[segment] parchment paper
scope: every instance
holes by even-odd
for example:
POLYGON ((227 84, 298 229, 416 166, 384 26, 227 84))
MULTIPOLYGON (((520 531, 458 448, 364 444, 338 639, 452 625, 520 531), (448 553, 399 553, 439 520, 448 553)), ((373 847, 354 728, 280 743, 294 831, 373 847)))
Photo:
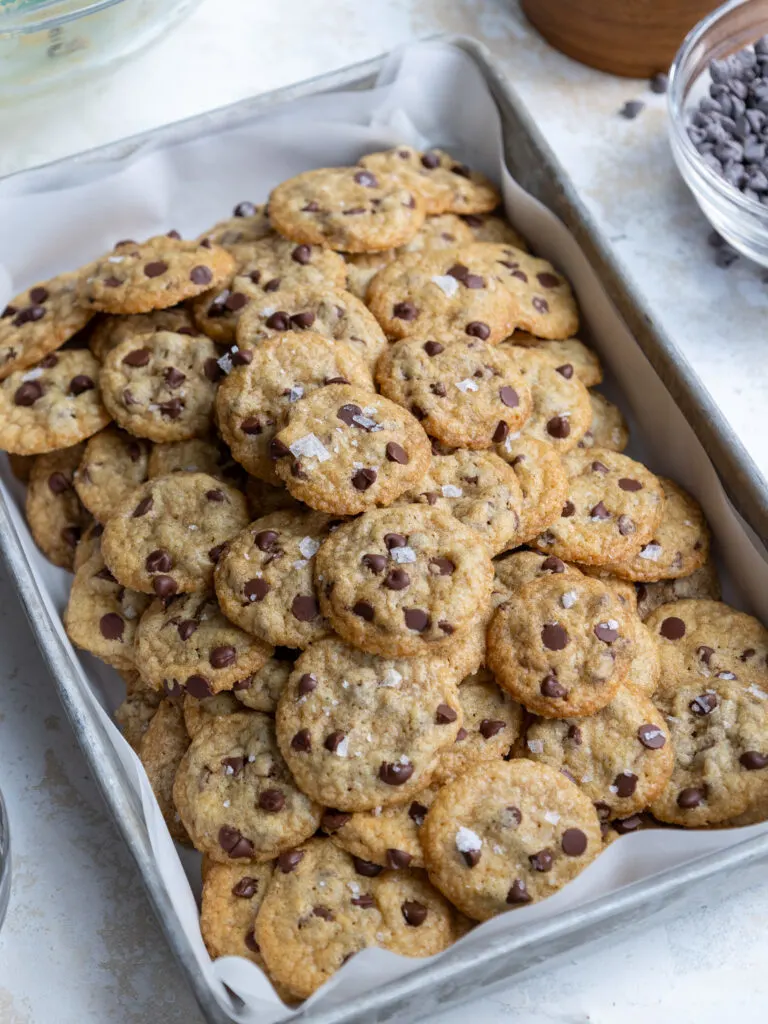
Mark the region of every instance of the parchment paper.
MULTIPOLYGON (((704 450, 612 307, 573 238, 549 212, 516 185, 502 164, 501 119, 481 74, 467 55, 449 43, 417 43, 390 58, 374 91, 325 94, 298 101, 240 127, 162 150, 145 144, 117 165, 106 163, 59 170, 54 175, 56 187, 33 193, 21 177, 0 183, 0 308, 16 292, 38 280, 95 258, 121 237, 140 238, 175 228, 192 237, 225 215, 240 200, 262 201, 280 180, 308 168, 353 163, 366 151, 402 142, 441 145, 502 183, 508 215, 540 254, 550 258, 572 280, 582 309, 585 337, 596 347, 611 376, 604 390, 620 403, 632 427, 631 454, 682 483, 699 499, 713 528, 726 599, 768 621, 768 565, 751 532, 729 504, 704 450)), ((233 1020, 249 1024, 279 1021, 290 1015, 259 970, 242 958, 223 958, 212 964, 200 937, 194 890, 199 890, 199 855, 177 850, 169 836, 139 762, 111 721, 110 713, 122 699, 123 687, 116 674, 88 655, 80 655, 82 687, 141 796, 146 824, 159 869, 180 920, 193 945, 199 970, 233 1020), (235 1007, 223 982, 243 1000, 235 1007)), ((753 837, 768 825, 735 830, 695 832, 651 830, 621 837, 576 880, 548 901, 509 913, 476 928, 461 944, 474 950, 498 936, 569 909, 662 870, 753 837)), ((367 950, 353 958, 307 1005, 328 1008, 419 968, 425 963, 379 950, 367 950)), ((23 493, 3 461, 0 488, 12 507, 14 521, 39 579, 44 583, 50 613, 59 628, 71 577, 47 563, 35 548, 20 514, 23 493)))

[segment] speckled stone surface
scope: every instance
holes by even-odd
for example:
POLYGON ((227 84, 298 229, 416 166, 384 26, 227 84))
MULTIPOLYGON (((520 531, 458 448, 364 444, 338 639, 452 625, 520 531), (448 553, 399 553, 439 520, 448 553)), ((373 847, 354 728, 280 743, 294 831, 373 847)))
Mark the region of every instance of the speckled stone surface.
MULTIPOLYGON (((0 175, 15 171, 363 59, 410 40, 444 30, 477 36, 500 59, 630 274, 722 408, 760 468, 768 474, 768 439, 760 426, 768 391, 768 369, 763 339, 768 292, 761 270, 741 260, 727 270, 716 267, 707 239, 709 228, 676 173, 667 144, 664 103, 641 83, 610 78, 577 65, 554 53, 527 27, 515 0, 284 0, 278 5, 228 0, 226 18, 216 0, 205 0, 189 19, 153 49, 105 78, 12 106, 0 106, 0 175), (646 101, 646 108, 634 122, 616 116, 624 101, 636 98, 646 101)), ((176 1024, 198 1024, 201 1018, 154 923, 131 860, 108 819, 6 577, 0 571, 0 781, 9 806, 14 844, 14 887, 8 917, 0 935, 0 1021, 4 1024, 176 1024)), ((696 907, 669 924, 627 932, 599 953, 575 953, 542 976, 515 981, 507 990, 439 1015, 440 1024, 575 1022, 645 1024, 648 1020, 709 1023, 723 1018, 752 1020, 768 1001, 768 940, 764 936, 768 894, 767 885, 718 904, 716 891, 710 909, 696 907)))

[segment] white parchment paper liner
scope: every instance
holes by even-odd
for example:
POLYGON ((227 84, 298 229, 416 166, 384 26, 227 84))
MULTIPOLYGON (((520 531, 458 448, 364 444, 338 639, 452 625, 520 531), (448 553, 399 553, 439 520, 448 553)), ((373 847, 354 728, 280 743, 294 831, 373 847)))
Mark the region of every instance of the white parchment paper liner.
MULTIPOLYGON (((768 565, 751 532, 729 504, 704 450, 616 313, 571 235, 544 207, 517 186, 503 166, 500 117, 482 75, 465 53, 447 43, 417 43, 390 58, 374 91, 319 95, 292 103, 247 125, 163 150, 144 145, 118 165, 93 165, 62 171, 56 189, 31 194, 20 177, 0 185, 0 309, 11 295, 38 280, 94 259, 123 237, 141 238, 176 228, 192 237, 226 214, 240 199, 264 200, 274 184, 306 168, 353 163, 366 151, 404 141, 419 145, 440 144, 501 182, 511 221, 530 239, 536 252, 551 259, 571 279, 580 300, 586 336, 611 372, 607 392, 619 401, 633 429, 630 453, 689 488, 702 503, 715 534, 726 599, 768 621, 768 565)), ((244 959, 229 957, 211 963, 200 936, 194 890, 199 891, 199 857, 174 847, 138 761, 109 717, 122 698, 124 688, 114 672, 83 654, 80 684, 141 797, 150 842, 178 917, 193 946, 198 967, 223 1007, 239 1022, 267 1024, 291 1016, 260 971, 244 959), (235 1009, 223 982, 243 1000, 235 1009)), ((758 835, 767 825, 735 830, 697 832, 649 830, 620 838, 576 880, 544 903, 510 912, 475 929, 462 943, 473 950, 501 935, 586 903, 622 886, 758 835)), ((369 949, 354 957, 308 1004, 326 1009, 419 968, 426 962, 369 949)), ((26 551, 45 590, 45 599, 59 632, 71 576, 47 563, 35 548, 20 514, 23 492, 2 463, 0 488, 13 505, 13 517, 26 551)))

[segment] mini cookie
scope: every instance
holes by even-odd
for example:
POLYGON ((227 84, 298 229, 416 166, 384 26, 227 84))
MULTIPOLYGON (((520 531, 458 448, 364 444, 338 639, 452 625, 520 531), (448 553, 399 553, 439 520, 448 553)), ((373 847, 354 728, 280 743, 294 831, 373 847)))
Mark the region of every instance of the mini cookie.
POLYGON ((451 455, 433 457, 429 468, 416 485, 400 497, 399 504, 425 504, 445 510, 483 539, 492 554, 514 547, 520 542, 519 534, 522 503, 522 492, 514 471, 497 456, 489 452, 460 450, 451 455))
POLYGON ((377 174, 395 176, 421 197, 428 214, 439 214, 449 212, 456 214, 481 213, 495 209, 500 201, 500 196, 492 182, 483 175, 456 160, 448 153, 437 148, 422 152, 405 144, 386 151, 368 154, 359 161, 359 165, 377 174))
POLYGON ((181 594, 165 600, 155 599, 142 617, 136 636, 136 661, 146 682, 176 697, 183 691, 199 699, 205 698, 224 690, 231 690, 263 667, 272 652, 270 647, 238 628, 226 619, 213 596, 204 594, 181 594))
MULTIPOLYGON (((532 405, 530 415, 522 427, 521 435, 548 442, 561 454, 570 451, 586 433, 591 421, 591 409, 588 391, 580 381, 573 376, 567 377, 558 372, 548 357, 536 349, 505 346, 521 377, 531 391, 532 405)), ((506 449, 514 453, 516 439, 513 435, 507 438, 506 449)))
POLYGON ((297 998, 306 998, 331 977, 351 956, 365 948, 380 947, 410 957, 426 957, 445 950, 459 936, 455 912, 421 873, 408 870, 380 872, 364 868, 354 858, 328 841, 316 839, 279 858, 269 887, 256 920, 256 939, 271 975, 297 998))
POLYGON ((675 751, 675 765, 669 784, 650 806, 651 813, 660 820, 690 827, 715 825, 739 815, 768 795, 768 720, 766 716, 766 692, 745 688, 741 683, 715 677, 706 681, 692 677, 668 675, 653 700, 667 719, 675 751))
POLYGON ((633 688, 648 697, 652 697, 661 681, 661 661, 659 647, 655 637, 639 620, 633 619, 633 631, 632 636, 634 647, 631 663, 624 685, 633 688))
POLYGON ((463 216, 462 220, 470 229, 476 242, 508 244, 524 251, 528 250, 527 242, 508 222, 503 216, 491 213, 483 214, 468 214, 463 216))
POLYGON ((424 223, 425 211, 422 198, 396 177, 385 173, 376 174, 356 167, 314 169, 298 175, 277 186, 269 196, 270 219, 275 228, 286 237, 302 243, 315 244, 343 251, 358 252, 386 249, 404 244, 412 238, 424 223))
POLYGON ((243 712, 208 719, 195 736, 177 772, 173 793, 178 810, 196 848, 218 862, 226 863, 231 860, 268 861, 311 836, 319 825, 321 809, 297 789, 278 748, 273 720, 257 711, 243 712))
POLYGON ((7 457, 11 471, 16 479, 25 484, 29 482, 31 472, 36 456, 25 456, 21 455, 7 454, 7 457))
POLYGON ((102 362, 113 348, 129 338, 134 339, 141 335, 154 333, 158 331, 168 331, 179 334, 193 336, 199 333, 190 312, 183 305, 129 316, 112 316, 105 314, 98 314, 89 329, 89 346, 94 356, 102 362))
POLYGON ((103 527, 100 523, 90 520, 89 524, 81 534, 80 538, 75 548, 73 566, 73 571, 76 572, 96 551, 100 551, 101 541, 101 537, 103 533, 103 527))
POLYGON ((651 612, 661 605, 687 599, 708 599, 719 602, 721 595, 720 586, 716 568, 712 561, 708 561, 688 577, 671 580, 664 580, 652 583, 636 583, 638 613, 643 620, 647 619, 651 612))
POLYGON ((300 657, 279 700, 276 719, 278 744, 294 777, 304 792, 320 803, 345 811, 359 811, 401 802, 429 784, 440 752, 453 744, 463 719, 455 681, 444 659, 383 659, 351 648, 337 640, 325 640, 313 646, 300 657))
POLYGON ((579 321, 577 306, 569 283, 548 261, 534 257, 512 246, 476 243, 476 247, 484 250, 486 263, 485 270, 501 283, 513 300, 513 318, 515 327, 530 332, 539 338, 547 340, 571 339, 578 331, 579 321))
POLYGON ((63 274, 34 286, 13 298, 0 314, 0 381, 14 372, 32 366, 57 349, 86 325, 94 314, 81 302, 80 291, 81 273, 76 272, 63 274))
POLYGON ((411 657, 438 650, 469 629, 474 621, 482 617, 489 604, 494 571, 486 545, 477 543, 475 532, 444 511, 426 506, 411 505, 372 511, 338 528, 322 545, 315 562, 315 580, 318 586, 321 608, 335 630, 346 640, 361 649, 386 656, 411 657))
POLYGON ((518 439, 507 439, 493 450, 513 468, 520 484, 523 497, 520 532, 520 543, 529 543, 559 517, 567 496, 568 480, 560 455, 550 444, 528 436, 522 436, 518 439))
POLYGON ((242 201, 235 206, 231 217, 218 222, 200 235, 197 241, 201 243, 207 240, 228 250, 238 258, 242 252, 249 251, 252 243, 258 242, 272 234, 272 227, 269 221, 267 204, 258 205, 248 201, 242 201))
POLYGON ((610 703, 591 717, 575 719, 538 719, 528 726, 526 739, 527 757, 560 771, 578 785, 594 804, 601 819, 625 818, 646 808, 664 789, 671 776, 674 763, 674 752, 665 718, 647 698, 623 685, 610 703))
POLYGON ((758 620, 723 603, 711 600, 681 600, 657 608, 646 618, 646 625, 658 640, 662 669, 662 679, 696 680, 702 686, 705 682, 716 686, 719 680, 736 681, 745 686, 756 684, 759 689, 768 689, 768 631, 758 620))
POLYGON ((404 339, 389 348, 377 363, 376 379, 383 393, 412 412, 428 433, 449 447, 487 448, 519 432, 530 415, 532 402, 529 389, 510 355, 481 341, 469 339, 443 343, 418 337, 404 339))
POLYGON ((287 409, 287 422, 276 434, 269 447, 277 474, 294 497, 319 510, 340 515, 353 515, 379 505, 390 504, 419 479, 429 464, 431 455, 429 441, 416 419, 394 402, 362 387, 333 384, 316 390, 287 409))
POLYGON ((274 868, 273 863, 225 864, 210 862, 205 873, 201 899, 200 926, 203 939, 212 959, 225 956, 242 956, 264 970, 265 965, 254 936, 255 922, 269 886, 274 868))
POLYGON ((215 580, 217 598, 226 616, 243 629, 273 644, 295 648, 303 648, 327 635, 331 629, 321 613, 313 577, 313 558, 334 522, 321 513, 284 511, 270 514, 255 521, 230 541, 217 566, 215 580))
POLYGON ((459 776, 480 762, 491 762, 506 756, 522 731, 523 708, 498 686, 492 674, 485 668, 464 679, 457 690, 463 714, 463 724, 453 745, 441 753, 432 781, 434 785, 441 785, 459 776))
POLYGON ((618 562, 607 563, 607 568, 621 578, 643 582, 650 582, 663 578, 688 577, 706 562, 709 556, 710 532, 701 508, 694 498, 670 480, 660 477, 665 497, 663 516, 651 540, 639 548, 631 558, 618 562))
POLYGON ((106 356, 100 376, 100 381, 105 405, 117 422, 132 433, 158 442, 182 440, 209 434, 217 381, 221 374, 217 360, 218 354, 213 342, 203 337, 190 337, 160 330, 152 335, 144 335, 124 341, 106 356))
POLYGON ((112 253, 92 265, 85 286, 85 298, 91 309, 116 314, 144 313, 173 306, 182 301, 196 296, 209 289, 221 287, 232 275, 236 268, 235 260, 224 248, 208 243, 198 243, 167 236, 156 236, 141 244, 128 241, 118 244, 112 253))
POLYGON ((603 370, 596 352, 576 338, 554 341, 545 341, 525 332, 517 331, 503 344, 527 348, 533 348, 551 361, 560 375, 569 380, 574 377, 589 389, 603 381, 603 370))
POLYGON ((216 401, 216 411, 219 428, 237 460, 253 475, 269 483, 277 483, 279 479, 275 471, 275 462, 270 450, 273 439, 294 406, 330 382, 353 384, 368 391, 373 391, 371 374, 366 365, 352 348, 311 332, 290 331, 261 342, 253 351, 253 358, 248 364, 234 369, 221 384, 216 401))
POLYGON ((151 593, 164 599, 176 594, 210 589, 215 563, 221 555, 225 544, 246 525, 248 519, 245 498, 239 491, 204 473, 178 473, 148 481, 123 500, 105 527, 102 544, 105 561, 120 582, 142 592, 151 593))
POLYGON ((120 502, 135 488, 147 479, 150 446, 146 441, 138 439, 111 425, 92 437, 86 443, 82 459, 74 475, 74 486, 81 501, 97 520, 105 522, 120 502))
POLYGON ((496 611, 488 629, 488 665, 499 683, 530 710, 547 718, 579 717, 593 714, 610 702, 627 674, 633 650, 633 630, 630 615, 607 586, 596 580, 564 574, 552 574, 523 585, 496 611))
POLYGON ((277 511, 307 511, 306 507, 294 498, 282 485, 274 486, 249 475, 246 482, 246 495, 253 518, 259 518, 277 511))
POLYGON ((261 669, 253 674, 236 687, 234 693, 238 701, 246 707, 272 714, 275 712, 279 698, 287 683, 295 662, 301 651, 293 648, 276 647, 273 657, 269 659, 261 669))
POLYGON ((644 465, 613 451, 595 448, 583 451, 576 449, 569 453, 564 463, 568 478, 568 496, 562 507, 561 514, 533 543, 541 550, 578 563, 603 566, 633 557, 638 548, 651 540, 663 517, 665 497, 661 483, 644 465))
POLYGON ((119 585, 105 564, 99 549, 76 571, 63 619, 66 631, 72 642, 119 669, 133 669, 135 660, 134 639, 139 621, 149 602, 148 596, 119 585))
POLYGON ((496 344, 508 335, 515 325, 515 300, 496 275, 485 244, 475 243, 452 250, 431 250, 403 255, 385 267, 371 280, 366 297, 369 307, 388 335, 394 339, 415 335, 425 338, 456 339, 466 336, 496 344))
POLYGON ((204 332, 220 343, 234 340, 237 323, 241 313, 253 298, 274 304, 274 293, 281 291, 291 292, 302 289, 325 288, 339 289, 345 286, 347 270, 344 260, 339 254, 321 247, 296 243, 273 233, 270 236, 252 245, 246 261, 226 288, 205 293, 192 303, 195 321, 204 332))
POLYGON ((243 490, 248 478, 242 466, 235 462, 226 444, 217 437, 211 436, 207 438, 195 438, 183 441, 152 444, 148 462, 148 478, 153 479, 158 476, 181 472, 203 472, 243 490))
POLYGON ((592 419, 588 430, 580 440, 578 444, 579 448, 588 449, 596 447, 622 452, 627 446, 629 439, 629 429, 619 408, 598 392, 589 391, 592 413, 592 419))
POLYGON ((71 446, 90 437, 108 424, 110 417, 102 402, 98 380, 99 364, 87 350, 73 349, 48 354, 36 367, 11 373, 0 385, 0 448, 15 454, 26 455, 40 454, 71 446))
POLYGON ((117 707, 114 713, 114 718, 125 739, 137 754, 142 739, 162 700, 162 695, 156 691, 138 690, 127 695, 125 700, 117 707))
POLYGON ((306 289, 294 292, 282 292, 274 297, 266 296, 263 301, 252 300, 242 313, 237 326, 237 341, 240 349, 253 348, 266 339, 295 330, 308 330, 337 342, 343 342, 352 347, 368 366, 372 366, 387 346, 386 338, 376 319, 359 299, 347 291, 327 287, 320 289, 306 289))
POLYGON ((522 760, 479 764, 441 789, 429 811, 420 835, 430 879, 462 912, 479 921, 550 896, 579 874, 602 850, 599 820, 590 800, 561 773, 544 765, 522 760))
POLYGON ((144 768, 166 824, 173 839, 184 844, 189 844, 189 836, 181 821, 174 801, 173 790, 177 770, 189 746, 190 741, 184 723, 181 707, 168 700, 163 700, 158 707, 139 743, 137 752, 144 768))
POLYGON ((508 600, 520 590, 524 585, 540 578, 559 573, 565 577, 578 577, 582 575, 577 568, 554 556, 548 556, 540 552, 525 550, 516 550, 494 561, 495 577, 493 591, 493 602, 495 607, 508 600))
POLYGON ((195 698, 188 693, 184 695, 182 705, 185 727, 190 738, 194 738, 209 718, 225 716, 243 710, 242 705, 232 691, 224 690, 213 696, 200 699, 195 698))
POLYGON ((74 474, 82 456, 83 444, 37 457, 33 466, 26 495, 25 510, 26 519, 35 542, 48 560, 62 568, 73 570, 76 549, 84 530, 91 521, 91 517, 80 501, 73 485, 74 474))

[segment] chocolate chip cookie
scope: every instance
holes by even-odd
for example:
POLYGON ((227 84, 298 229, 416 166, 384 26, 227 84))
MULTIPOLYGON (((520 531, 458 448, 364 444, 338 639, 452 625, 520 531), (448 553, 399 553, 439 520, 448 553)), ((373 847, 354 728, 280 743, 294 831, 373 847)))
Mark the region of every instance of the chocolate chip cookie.
POLYGON ((218 222, 199 236, 198 242, 202 243, 208 241, 226 249, 238 258, 244 251, 249 253, 251 245, 269 236, 273 230, 269 220, 267 204, 255 204, 249 201, 242 201, 236 204, 230 217, 218 222))
POLYGON ((166 824, 173 839, 184 844, 189 844, 189 836, 180 818, 174 801, 173 788, 177 770, 189 746, 189 737, 186 731, 181 706, 169 700, 163 700, 159 705, 147 728, 139 742, 137 752, 144 768, 166 824))
POLYGON ((272 714, 276 709, 279 698, 287 683, 294 664, 301 651, 293 648, 276 647, 273 655, 262 668, 237 685, 234 692, 239 702, 246 707, 272 714))
POLYGON ((689 576, 671 580, 662 580, 657 582, 636 584, 638 613, 643 620, 647 619, 651 612, 661 605, 687 599, 707 599, 719 601, 722 595, 716 567, 712 561, 708 561, 689 576))
POLYGON ((517 331, 502 344, 533 349, 547 357, 561 376, 568 380, 575 378, 588 388, 600 384, 603 379, 603 370, 596 352, 576 338, 551 341, 545 341, 525 332, 517 331))
POLYGON ((596 391, 589 391, 592 414, 591 422, 587 431, 579 441, 578 447, 583 449, 602 448, 622 452, 627 446, 629 439, 629 430, 622 414, 618 407, 596 391))
POLYGON ((152 444, 148 462, 148 478, 153 479, 158 476, 180 472, 203 472, 241 489, 246 485, 247 475, 242 466, 235 462, 226 444, 213 435, 205 438, 195 438, 183 441, 152 444))
POLYGON ((91 521, 91 517, 81 502, 73 486, 74 475, 83 453, 83 444, 37 456, 33 466, 26 495, 25 509, 26 519, 35 542, 48 560, 62 568, 73 570, 75 552, 83 532, 91 521))
POLYGON ((569 283, 548 261, 534 257, 520 249, 504 244, 476 243, 476 247, 484 252, 485 271, 501 284, 513 300, 513 321, 516 328, 528 331, 539 338, 549 340, 568 339, 577 334, 579 325, 578 309, 569 283))
POLYGON ((529 248, 527 242, 505 218, 501 209, 497 213, 469 214, 463 215, 462 219, 472 232, 475 242, 504 243, 525 251, 529 248))
MULTIPOLYGON (((588 389, 573 375, 569 376, 561 374, 549 358, 537 349, 514 346, 503 346, 511 358, 521 378, 530 390, 532 401, 531 413, 521 428, 521 435, 544 441, 552 445, 561 455, 571 450, 585 434, 591 423, 591 407, 588 389)), ((507 450, 514 453, 516 439, 512 432, 505 441, 507 450)))
POLYGON ((205 873, 201 899, 200 926, 203 939, 211 957, 236 956, 243 957, 264 970, 265 965, 254 935, 256 919, 272 878, 274 867, 273 863, 234 863, 226 864, 210 862, 205 873))
POLYGON ((110 351, 125 340, 158 331, 168 331, 179 334, 193 336, 199 333, 189 310, 184 306, 176 306, 144 313, 126 316, 98 314, 90 326, 88 334, 89 346, 94 356, 102 362, 110 351))
POLYGON ((559 517, 567 496, 568 480, 560 455, 550 444, 532 437, 522 436, 511 441, 509 438, 492 449, 513 468, 520 484, 523 497, 521 513, 520 543, 529 543, 559 517))
POLYGON ((423 152, 407 145, 401 145, 389 150, 366 155, 359 162, 361 166, 377 174, 391 175, 402 180, 407 187, 420 196, 428 214, 440 214, 448 212, 456 214, 471 214, 491 211, 499 205, 500 196, 492 182, 480 172, 474 171, 441 149, 433 149, 423 152))
POLYGON ((242 711, 243 706, 231 690, 223 690, 212 696, 199 699, 187 693, 183 696, 182 707, 185 727, 189 735, 190 739, 195 737, 207 720, 212 717, 219 717, 242 711))
POLYGON ((136 438, 114 426, 110 426, 91 437, 86 444, 81 461, 74 475, 73 482, 80 500, 96 519, 102 522, 106 521, 120 502, 135 488, 147 480, 150 445, 144 440, 136 438))

